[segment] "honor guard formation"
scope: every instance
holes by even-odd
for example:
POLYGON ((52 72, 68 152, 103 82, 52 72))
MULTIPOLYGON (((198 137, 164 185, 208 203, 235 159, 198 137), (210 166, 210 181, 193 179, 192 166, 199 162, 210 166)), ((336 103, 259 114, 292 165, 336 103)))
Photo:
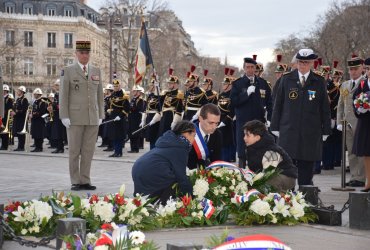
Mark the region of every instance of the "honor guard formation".
POLYGON ((370 191, 370 167, 369 163, 370 149, 370 112, 369 99, 360 99, 360 95, 369 97, 370 58, 365 60, 355 54, 346 61, 350 78, 345 79, 344 70, 338 68, 338 60, 326 65, 311 49, 299 49, 288 66, 282 55, 277 55, 275 72, 276 82, 272 84, 263 78, 263 65, 257 62, 257 55, 244 58, 242 75, 235 74, 235 69, 226 67, 222 73, 224 77, 217 90, 211 76, 221 72, 210 72, 205 68, 201 74, 196 73, 196 66, 192 65, 187 73, 182 76, 170 68, 166 79, 160 81, 154 72, 143 86, 135 85, 129 90, 124 90, 120 80, 114 73, 113 81, 105 84, 101 81, 100 69, 89 63, 90 41, 76 41, 76 62, 62 70, 61 79, 55 82, 52 89, 43 92, 40 88, 33 89, 31 100, 26 97, 31 90, 21 86, 13 90, 7 85, 3 84, 4 106, 1 129, 1 150, 24 151, 33 146, 32 153, 45 151, 45 140, 54 153, 63 153, 68 144, 72 190, 95 189, 90 182, 90 167, 97 137, 101 137, 102 144, 97 146, 108 152, 108 157, 124 157, 123 148, 127 145, 127 153, 137 153, 144 148, 144 140, 149 142, 150 150, 167 145, 163 140, 177 136, 183 141, 190 142, 190 148, 184 147, 189 158, 183 161, 190 169, 204 167, 216 160, 235 162, 243 169, 252 164, 261 168, 268 157, 267 152, 278 152, 278 165, 286 176, 285 183, 291 183, 284 188, 291 188, 297 178, 298 185, 312 185, 313 175, 341 165, 342 153, 342 132, 346 129, 346 148, 348 152, 351 178, 346 185, 356 187, 364 187, 364 191, 370 191), (341 126, 344 119, 347 127, 341 126), (171 135, 167 131, 175 131, 171 135))

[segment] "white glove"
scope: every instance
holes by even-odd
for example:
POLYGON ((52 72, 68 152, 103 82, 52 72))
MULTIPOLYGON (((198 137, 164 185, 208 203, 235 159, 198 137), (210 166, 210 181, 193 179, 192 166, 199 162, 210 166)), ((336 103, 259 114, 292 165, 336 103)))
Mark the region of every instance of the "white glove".
POLYGON ((146 113, 142 113, 142 117, 141 122, 139 126, 140 128, 141 126, 141 128, 145 126, 145 123, 147 114, 146 113))
POLYGON ((98 124, 100 126, 102 122, 102 119, 99 119, 98 124))
POLYGON ((222 121, 218 126, 217 128, 220 128, 226 126, 222 121))
POLYGON ((322 137, 324 142, 325 141, 326 141, 328 137, 328 135, 323 135, 322 137))
POLYGON ((70 119, 69 118, 65 118, 61 120, 64 126, 65 126, 68 130, 71 124, 70 119))
POLYGON ((149 124, 149 126, 151 126, 160 121, 161 120, 161 116, 160 113, 156 113, 152 119, 149 124))
POLYGON ((337 126, 337 130, 340 131, 344 130, 343 129, 342 124, 338 124, 337 126))
POLYGON ((272 123, 268 120, 267 119, 266 124, 267 128, 269 128, 271 124, 272 123))
POLYGON ((276 135, 274 136, 279 137, 279 131, 271 131, 273 135, 276 135))
POLYGON ((181 122, 181 115, 175 114, 173 120, 171 124, 171 130, 173 130, 173 129, 180 120, 181 122))
POLYGON ((255 92, 255 86, 253 85, 251 86, 249 86, 247 90, 247 92, 248 96, 253 93, 255 92))
POLYGON ((362 108, 364 107, 360 107, 357 109, 357 113, 359 114, 363 113, 362 114, 367 112, 369 110, 362 108))
POLYGON ((331 120, 331 128, 333 129, 335 126, 336 120, 332 119, 331 120))

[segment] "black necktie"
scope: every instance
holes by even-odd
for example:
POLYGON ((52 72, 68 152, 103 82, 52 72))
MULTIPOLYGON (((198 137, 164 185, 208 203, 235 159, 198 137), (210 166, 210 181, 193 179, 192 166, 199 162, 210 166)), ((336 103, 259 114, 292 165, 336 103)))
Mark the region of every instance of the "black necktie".
POLYGON ((209 134, 208 136, 208 134, 204 136, 204 140, 206 144, 208 141, 209 134))
POLYGON ((354 89, 355 85, 355 81, 352 81, 352 88, 350 89, 354 89))
POLYGON ((304 74, 301 79, 302 79, 301 84, 303 88, 305 85, 305 79, 306 81, 304 74))

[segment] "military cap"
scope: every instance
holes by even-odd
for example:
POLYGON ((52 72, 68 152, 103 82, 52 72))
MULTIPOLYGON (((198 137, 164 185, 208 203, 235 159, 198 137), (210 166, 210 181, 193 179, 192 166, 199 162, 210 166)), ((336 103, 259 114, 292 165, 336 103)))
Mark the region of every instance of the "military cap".
POLYGON ((351 58, 351 60, 350 58, 347 62, 347 66, 350 68, 355 67, 357 67, 363 64, 364 63, 363 59, 358 56, 354 54, 353 54, 351 58))
POLYGON ((179 83, 179 80, 177 76, 173 75, 173 69, 171 68, 169 68, 169 78, 167 80, 168 83, 179 83))
POLYGON ((196 74, 194 72, 196 68, 195 65, 191 65, 190 74, 188 77, 188 80, 191 81, 195 81, 199 82, 199 76, 196 74))
POLYGON ((278 54, 277 57, 277 61, 278 63, 275 70, 275 73, 282 73, 286 71, 288 67, 288 65, 286 64, 281 63, 282 57, 282 55, 278 54))
POLYGON ((8 85, 6 84, 4 84, 3 87, 3 91, 10 91, 10 89, 8 85))
POLYGON ((119 80, 115 79, 112 81, 113 86, 116 86, 120 84, 119 80))
POLYGON ((314 53, 312 49, 300 49, 296 55, 296 58, 299 60, 314 60, 318 58, 318 56, 314 53))
POLYGON ((225 76, 223 82, 223 84, 230 84, 236 79, 231 75, 233 75, 235 71, 234 69, 231 69, 227 67, 224 70, 225 76))
POLYGON ((262 63, 257 63, 256 66, 256 70, 260 71, 264 71, 264 68, 262 63))
POLYGON ((213 79, 209 77, 207 77, 209 71, 207 70, 209 69, 205 69, 204 72, 204 82, 202 83, 207 84, 213 85, 213 79))
POLYGON ((257 65, 257 63, 253 58, 247 57, 245 58, 244 59, 244 63, 248 63, 252 64, 257 65))
POLYGON ((91 49, 91 41, 76 41, 76 50, 79 51, 90 51, 91 49))

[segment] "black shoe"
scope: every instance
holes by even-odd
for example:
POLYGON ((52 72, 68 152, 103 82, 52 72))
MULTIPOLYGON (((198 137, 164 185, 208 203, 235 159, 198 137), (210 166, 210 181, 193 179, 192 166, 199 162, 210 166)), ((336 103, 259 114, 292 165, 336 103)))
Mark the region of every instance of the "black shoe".
POLYGON ((30 151, 31 152, 42 152, 43 150, 44 149, 36 148, 30 151))
POLYGON ((113 155, 109 155, 109 157, 116 157, 117 154, 115 153, 111 154, 113 155))
POLYGON ((97 147, 107 147, 109 145, 105 144, 102 144, 97 147))
POLYGON ((71 190, 76 191, 82 190, 81 189, 80 184, 72 184, 71 189, 71 190))
POLYGON ((5 148, 1 147, 0 150, 7 150, 7 148, 5 148))
POLYGON ((35 144, 31 144, 33 145, 30 145, 30 147, 35 147, 35 144))
POLYGON ((131 151, 127 151, 127 153, 139 153, 139 150, 129 150, 131 151))
POLYGON ((50 146, 47 148, 51 149, 55 149, 57 147, 53 146, 50 146))
POLYGON ((314 170, 313 173, 314 175, 321 174, 321 170, 314 170))
POLYGON ((57 149, 51 152, 52 153, 64 153, 64 149, 57 149))
POLYGON ((353 187, 363 187, 365 186, 365 182, 360 181, 356 180, 353 180, 351 181, 347 183, 346 182, 346 186, 348 183, 348 186, 353 187))
POLYGON ((108 152, 113 151, 115 150, 112 148, 107 148, 102 151, 104 151, 108 152))
POLYGON ((97 187, 90 184, 80 184, 80 189, 87 190, 95 190, 96 188, 97 187))
POLYGON ((25 151, 24 148, 18 148, 13 151, 25 151))
POLYGON ((366 188, 362 190, 359 191, 364 192, 370 192, 370 188, 366 188))

